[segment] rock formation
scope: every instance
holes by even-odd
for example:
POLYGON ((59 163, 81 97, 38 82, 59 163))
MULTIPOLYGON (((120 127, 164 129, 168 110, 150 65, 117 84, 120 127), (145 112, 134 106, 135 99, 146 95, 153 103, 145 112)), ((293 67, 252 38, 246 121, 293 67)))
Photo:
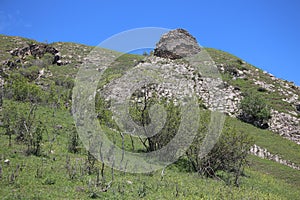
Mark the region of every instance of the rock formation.
MULTIPOLYGON (((34 62, 37 63, 46 55, 44 54, 49 54, 51 58, 51 63, 47 64, 65 65, 70 63, 70 61, 66 61, 61 59, 63 58, 58 50, 52 46, 47 44, 25 44, 24 46, 11 50, 9 53, 13 56, 12 59, 6 60, 2 63, 5 66, 9 67, 10 69, 18 67, 21 63, 25 64, 29 60, 34 59, 34 62)), ((30 63, 33 64, 35 63, 30 63)))
POLYGON ((28 44, 28 45, 21 48, 17 48, 13 50, 9 51, 12 56, 17 56, 21 58, 21 59, 25 59, 26 56, 32 56, 35 58, 40 58, 44 56, 44 54, 48 53, 53 55, 54 57, 53 63, 51 64, 56 64, 59 59, 60 61, 60 56, 58 50, 46 44, 28 44))
MULTIPOLYGON (((153 93, 157 93, 158 97, 163 98, 179 100, 192 91, 201 99, 205 107, 211 110, 216 110, 221 111, 230 116, 237 117, 239 113, 239 105, 243 97, 240 89, 232 86, 221 80, 204 76, 197 70, 187 62, 178 61, 175 59, 185 58, 204 51, 199 46, 195 38, 186 31, 182 29, 176 29, 163 35, 157 44, 154 51, 154 55, 147 58, 142 62, 137 65, 134 69, 153 68, 160 70, 162 80, 172 80, 174 84, 159 83, 159 84, 144 87, 144 91, 148 90, 148 95, 152 97, 153 93), (186 89, 182 89, 184 85, 186 89)), ((260 79, 260 71, 257 69, 242 68, 238 69, 232 66, 221 64, 217 66, 220 73, 228 73, 228 70, 233 73, 232 75, 234 79, 252 79, 254 85, 256 85, 262 89, 257 92, 280 93, 284 98, 281 100, 288 103, 295 108, 295 112, 287 113, 272 110, 272 117, 268 123, 268 129, 288 139, 300 144, 300 134, 299 125, 300 121, 297 115, 297 109, 300 109, 297 92, 299 88, 286 82, 276 78, 273 75, 266 72, 261 72, 271 80, 267 83, 264 79, 260 79), (274 86, 279 85, 279 87, 274 86)), ((115 79, 106 86, 103 94, 110 98, 115 98, 122 93, 122 85, 125 80, 115 79), (114 91, 110 90, 114 87, 114 91)), ((247 63, 239 61, 242 66, 247 63)), ((137 96, 135 101, 139 101, 137 96)))
POLYGON ((195 38, 185 30, 183 29, 177 29, 167 33, 162 36, 159 42, 158 42, 154 51, 154 55, 159 57, 166 58, 174 59, 178 59, 191 56, 196 54, 200 52, 201 50, 195 38))
MULTIPOLYGON (((193 93, 201 99, 203 104, 207 109, 220 111, 231 116, 235 116, 238 112, 238 106, 241 99, 241 92, 233 87, 223 82, 216 66, 211 67, 215 70, 216 77, 211 77, 201 73, 201 68, 198 68, 185 60, 175 60, 181 58, 187 58, 196 54, 200 53, 201 50, 195 38, 186 31, 182 29, 176 29, 163 35, 158 43, 154 52, 154 56, 150 56, 133 68, 134 73, 141 69, 147 69, 156 73, 158 70, 161 82, 150 86, 143 86, 146 92, 147 89, 150 98, 155 92, 158 98, 165 98, 176 101, 175 103, 183 99, 193 93)), ((108 99, 117 99, 123 94, 126 89, 131 88, 132 83, 127 83, 131 74, 129 71, 128 78, 126 75, 109 83, 101 93, 108 99), (123 88, 125 84, 128 88, 123 88), (126 84, 123 83, 127 80, 126 84)), ((135 100, 140 101, 137 97, 135 100)))

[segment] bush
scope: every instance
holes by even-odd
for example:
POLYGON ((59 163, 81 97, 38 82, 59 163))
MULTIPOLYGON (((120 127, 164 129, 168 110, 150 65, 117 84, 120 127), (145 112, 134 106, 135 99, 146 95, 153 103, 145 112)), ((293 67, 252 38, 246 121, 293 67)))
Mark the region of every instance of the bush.
POLYGON ((54 63, 55 57, 55 56, 49 53, 45 53, 41 59, 43 61, 43 65, 40 67, 45 67, 54 63))
POLYGON ((239 178, 243 173, 243 169, 247 162, 247 156, 251 146, 253 145, 253 141, 249 134, 242 132, 237 131, 234 127, 231 127, 225 123, 225 126, 221 135, 217 142, 209 153, 204 157, 200 158, 199 155, 201 155, 201 148, 204 137, 208 130, 208 120, 209 116, 207 111, 201 118, 201 122, 198 134, 193 143, 188 150, 186 154, 192 166, 193 170, 205 176, 210 177, 216 177, 222 175, 221 178, 228 184, 232 184, 239 185, 239 178))
MULTIPOLYGON (((210 111, 202 109, 200 116, 200 122, 198 132, 192 144, 187 151, 186 154, 193 171, 197 172, 208 177, 217 177, 221 170, 222 178, 225 179, 226 183, 238 185, 240 176, 243 174, 243 168, 247 162, 246 158, 253 142, 248 133, 240 132, 226 124, 222 134, 217 142, 210 152, 204 157, 200 158, 202 145, 204 138, 208 132, 208 128, 210 120, 210 111)), ((167 113, 166 123, 159 133, 151 137, 147 138, 147 146, 146 147, 148 151, 155 151, 167 145, 174 137, 177 133, 181 119, 181 115, 180 108, 172 103, 163 102, 167 113)), ((134 119, 143 125, 150 123, 149 119, 148 112, 144 112, 143 118, 141 109, 135 108, 135 112, 131 112, 134 119)), ((149 104, 146 108, 150 108, 149 104)))
MULTIPOLYGON (((231 128, 229 125, 225 125, 225 129, 217 142, 210 152, 204 157, 198 157, 203 153, 201 148, 204 138, 208 132, 208 128, 210 120, 210 111, 202 109, 200 116, 200 122, 198 132, 192 144, 187 151, 186 154, 193 171, 197 172, 208 177, 216 177, 221 174, 223 179, 229 184, 233 183, 238 186, 240 177, 243 173, 243 168, 247 162, 246 158, 253 142, 249 135, 245 133, 237 131, 235 128, 231 128)), ((171 102, 169 103, 163 100, 162 104, 165 108, 167 113, 166 123, 159 133, 151 137, 147 138, 147 143, 144 144, 148 151, 155 151, 167 145, 174 137, 177 133, 180 123, 181 115, 180 108, 171 102)), ((146 110, 144 106, 140 107, 136 106, 131 108, 131 117, 140 125, 145 126, 151 122, 148 114, 148 110, 155 101, 150 99, 146 103, 146 110)))
POLYGON ((70 89, 66 89, 61 86, 58 86, 53 83, 52 82, 49 86, 48 84, 47 92, 45 92, 45 100, 46 104, 47 104, 54 108, 59 108, 63 109, 68 108, 72 105, 70 105, 72 96, 72 90, 70 89))
POLYGON ((267 128, 268 126, 267 122, 271 117, 271 111, 270 109, 263 98, 258 95, 254 93, 247 93, 241 102, 240 108, 241 112, 239 118, 244 121, 248 123, 250 123, 258 127, 263 128, 267 128))
MULTIPOLYGON (((204 139, 208 132, 209 123, 211 118, 211 112, 202 108, 200 114, 200 122, 198 131, 191 146, 187 149, 186 153, 190 166, 192 166, 192 170, 208 177, 215 177, 220 176, 229 184, 239 185, 239 178, 243 173, 243 169, 247 161, 246 159, 253 142, 249 135, 243 132, 238 131, 234 128, 231 128, 230 125, 226 125, 221 136, 208 154, 203 157, 198 156, 203 153, 202 146, 204 139)), ((140 140, 148 152, 156 151, 166 146, 174 137, 177 133, 181 122, 181 112, 180 107, 175 105, 172 101, 160 100, 154 97, 150 98, 146 98, 144 93, 135 92, 132 98, 138 98, 138 100, 132 101, 129 110, 129 114, 133 121, 141 126, 145 127, 145 134, 146 138, 140 138, 140 140), (154 119, 149 117, 149 109, 156 104, 159 104, 165 108, 166 113, 166 121, 162 129, 156 135, 147 137, 149 131, 157 131, 149 129, 152 127, 146 127, 150 124, 156 124, 154 119)), ((96 109, 101 123, 107 125, 107 122, 111 121, 111 115, 108 114, 107 110, 109 106, 105 102, 104 100, 98 97, 98 101, 96 101, 96 109)), ((175 156, 177 152, 168 152, 175 156)), ((158 158, 162 161, 170 158, 158 158)), ((200 103, 199 106, 201 108, 200 103)))
POLYGON ((72 77, 58 76, 55 80, 55 85, 60 86, 62 86, 68 89, 73 89, 74 85, 74 79, 72 77))
POLYGON ((4 123, 5 132, 9 137, 9 145, 11 146, 12 135, 16 135, 15 140, 19 143, 23 143, 27 146, 26 153, 29 155, 33 155, 40 156, 42 152, 43 133, 47 131, 46 127, 40 120, 36 119, 36 112, 37 108, 36 104, 30 104, 30 107, 26 107, 26 111, 16 111, 16 106, 8 101, 3 108, 3 115, 5 118, 4 123))
POLYGON ((20 75, 21 74, 30 81, 33 81, 37 79, 39 75, 39 67, 37 66, 33 66, 26 68, 22 68, 18 71, 20 71, 20 75))
POLYGON ((29 83, 28 80, 19 74, 14 74, 9 78, 8 82, 5 86, 5 93, 6 97, 11 98, 17 101, 21 101, 26 102, 24 101, 38 102, 42 101, 42 89, 38 86, 33 83, 29 83))

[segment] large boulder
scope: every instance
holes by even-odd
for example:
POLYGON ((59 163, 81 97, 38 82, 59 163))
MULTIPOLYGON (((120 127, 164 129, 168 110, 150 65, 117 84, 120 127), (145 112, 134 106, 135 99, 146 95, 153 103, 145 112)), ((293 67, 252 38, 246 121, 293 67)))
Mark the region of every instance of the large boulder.
POLYGON ((196 54, 200 52, 202 50, 201 49, 196 40, 192 35, 185 30, 183 29, 177 29, 170 31, 162 36, 159 41, 156 45, 156 47, 154 51, 154 55, 160 57, 174 59, 178 59, 191 56, 196 54))

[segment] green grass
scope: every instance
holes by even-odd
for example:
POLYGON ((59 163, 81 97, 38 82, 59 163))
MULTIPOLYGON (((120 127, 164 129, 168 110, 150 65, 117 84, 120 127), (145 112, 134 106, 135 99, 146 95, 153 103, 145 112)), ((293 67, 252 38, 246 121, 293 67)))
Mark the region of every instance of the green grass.
MULTIPOLYGON (((159 172, 148 174, 125 174, 121 172, 115 172, 115 178, 111 187, 107 192, 100 192, 101 187, 87 186, 96 179, 95 175, 86 175, 82 176, 78 175, 74 178, 70 180, 65 167, 66 159, 66 154, 59 155, 55 154, 48 158, 40 158, 32 156, 28 157, 19 156, 11 157, 11 166, 3 166, 4 179, 0 181, 1 185, 0 193, 3 199, 88 199, 91 195, 96 194, 102 199, 138 199, 142 198, 147 199, 241 199, 296 199, 299 195, 299 190, 286 182, 260 172, 255 171, 247 167, 246 172, 247 177, 243 177, 241 181, 242 185, 240 188, 225 185, 224 182, 211 179, 202 178, 198 175, 193 173, 182 172, 174 165, 168 168, 165 172, 165 176, 162 178, 159 172), (11 172, 15 170, 17 164, 21 165, 22 170, 17 177, 15 182, 11 183, 5 179, 11 172), (55 155, 56 161, 52 160, 55 155)), ((68 154, 71 158, 71 162, 77 170, 84 165, 84 160, 80 162, 76 165, 76 160, 84 159, 84 155, 74 155, 68 154)), ((110 168, 105 169, 106 183, 111 180, 110 168)))
MULTIPOLYGON (((53 115, 54 110, 43 106, 39 106, 37 112, 37 117, 47 125, 50 138, 56 137, 52 147, 53 153, 49 152, 50 148, 47 135, 44 135, 43 152, 43 156, 39 157, 33 156, 26 156, 24 152, 27 146, 13 141, 12 147, 8 146, 8 136, 0 134, 0 163, 3 173, 0 182, 0 194, 3 199, 87 199, 97 196, 102 199, 199 199, 295 199, 300 196, 299 187, 300 173, 287 167, 251 156, 250 160, 252 164, 250 168, 246 168, 245 176, 241 178, 241 187, 227 186, 223 181, 204 178, 194 173, 186 171, 184 167, 179 162, 168 167, 162 179, 160 171, 146 174, 133 174, 114 171, 114 179, 111 186, 106 193, 101 191, 102 186, 95 187, 93 183, 96 181, 96 172, 89 175, 85 172, 87 159, 86 151, 84 150, 77 154, 67 153, 68 133, 73 125, 73 120, 67 110, 56 110, 53 115), (66 166, 68 156, 70 159, 70 165, 74 174, 74 178, 70 178, 66 166), (10 181, 10 177, 16 169, 18 164, 20 168, 17 176, 14 181, 10 181), (55 125, 60 125, 64 128, 55 133, 55 125), (8 166, 3 163, 5 159, 9 159, 12 163, 8 166)), ((298 149, 288 148, 292 144, 287 141, 267 131, 263 131, 252 126, 231 118, 227 118, 227 122, 238 128, 250 131, 257 140, 261 142, 256 144, 263 146, 269 144, 270 149, 278 145, 272 143, 275 141, 282 142, 283 146, 280 152, 284 152, 295 162, 299 160, 298 149)), ((107 184, 112 178, 111 169, 106 166, 105 171, 105 181, 101 180, 103 184, 107 184)), ((16 102, 12 102, 20 112, 25 112, 28 108, 28 104, 16 102)), ((105 129, 110 139, 115 138, 120 143, 119 134, 107 129, 105 129)), ((131 146, 126 139, 125 148, 130 150, 131 146)), ((102 163, 96 162, 95 166, 100 169, 102 163)), ((137 150, 143 146, 136 145, 137 150)), ((138 139, 134 141, 138 145, 138 139)))
POLYGON ((283 181, 291 185, 291 187, 300 188, 300 172, 299 170, 295 170, 287 166, 271 161, 265 159, 261 159, 256 157, 250 154, 249 158, 251 169, 263 174, 271 176, 283 181))

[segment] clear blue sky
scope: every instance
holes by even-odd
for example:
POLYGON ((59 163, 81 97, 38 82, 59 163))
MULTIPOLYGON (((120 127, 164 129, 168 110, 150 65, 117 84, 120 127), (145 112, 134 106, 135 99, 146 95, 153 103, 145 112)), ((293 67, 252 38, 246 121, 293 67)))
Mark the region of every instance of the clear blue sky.
POLYGON ((299 70, 300 50, 300 1, 294 0, 220 0, 185 0, 158 0, 121 1, 109 0, 88 0, 84 1, 68 0, 35 1, 31 0, 22 1, 10 0, 0 0, 0 34, 26 37, 43 42, 70 41, 94 46, 113 35, 129 29, 143 27, 184 28, 194 35, 202 46, 220 49, 231 53, 258 67, 270 72, 278 77, 300 84, 299 70))

